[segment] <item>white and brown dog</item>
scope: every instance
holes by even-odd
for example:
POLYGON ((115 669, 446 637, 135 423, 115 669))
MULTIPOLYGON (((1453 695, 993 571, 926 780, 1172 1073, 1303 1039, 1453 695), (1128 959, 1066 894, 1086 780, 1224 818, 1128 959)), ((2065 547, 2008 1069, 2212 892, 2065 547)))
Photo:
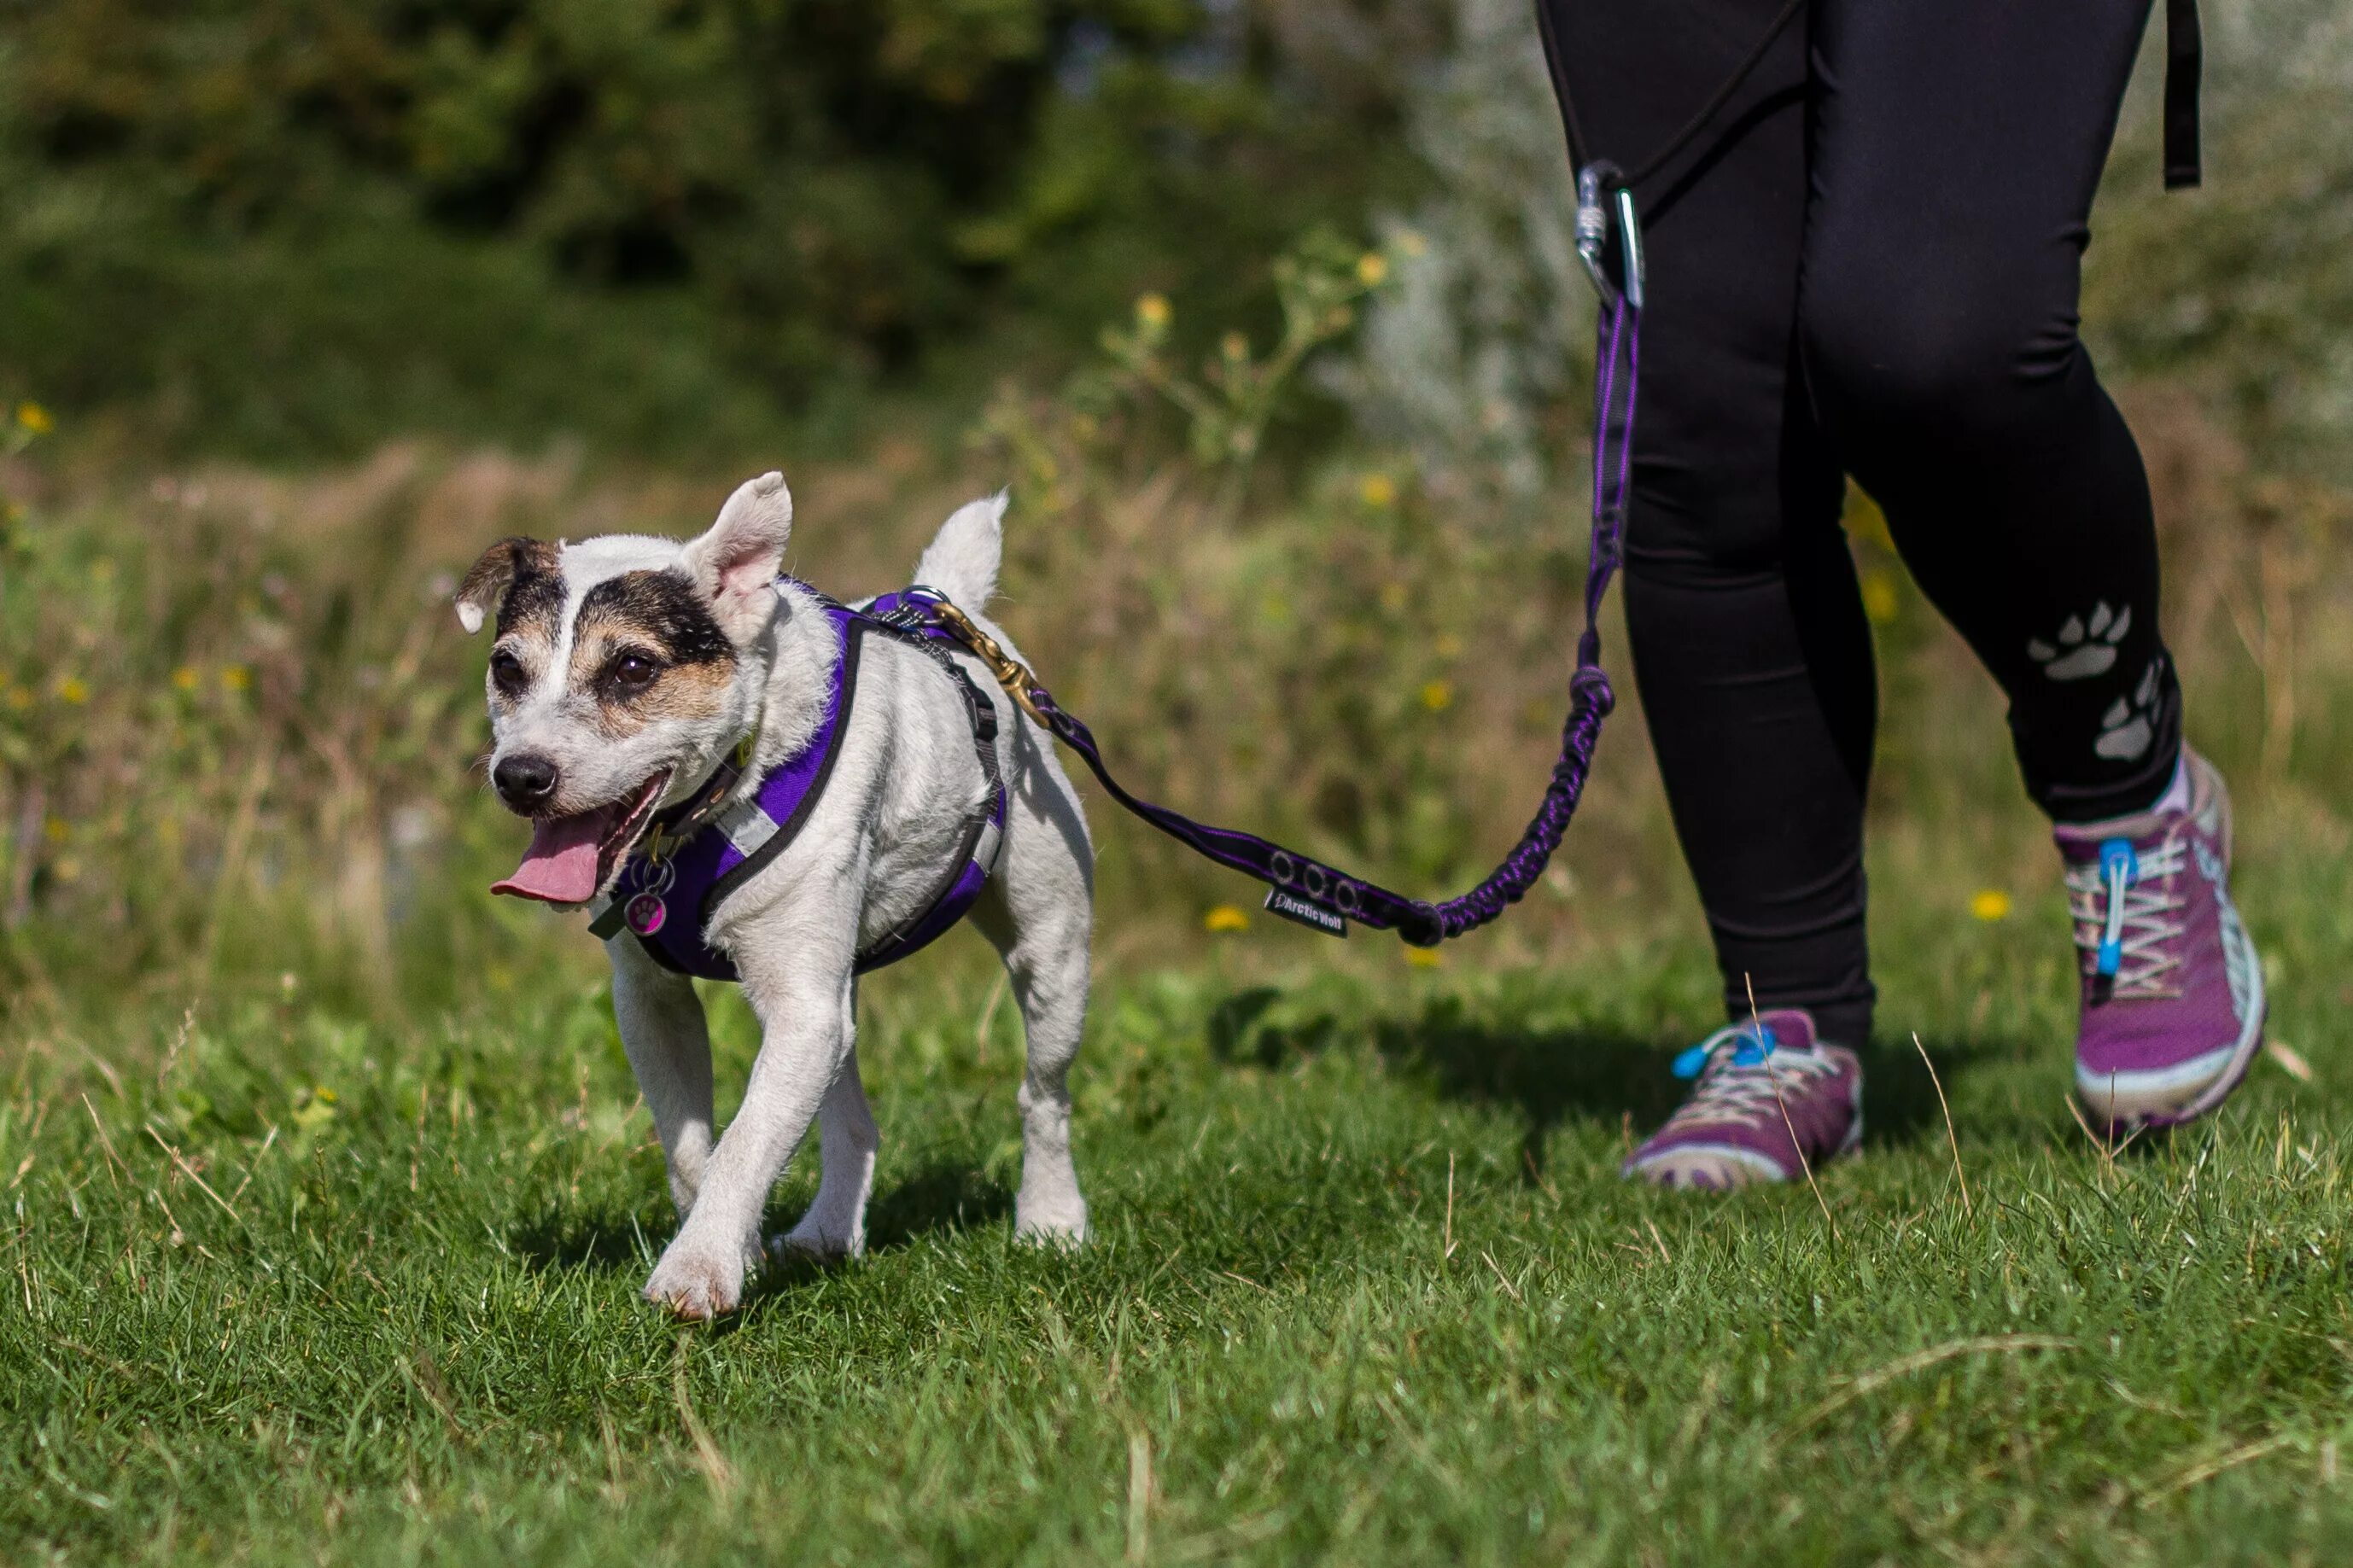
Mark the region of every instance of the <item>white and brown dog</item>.
MULTIPOLYGON (((1018 1094, 1026 1145, 1014 1222, 1018 1236, 1068 1243, 1085 1237, 1088 1218, 1071 1155, 1066 1075, 1080 1042, 1089 985, 1092 857, 1082 809, 1050 742, 971 658, 891 637, 844 639, 842 609, 780 572, 792 504, 777 473, 744 484, 695 541, 617 534, 574 543, 508 539, 487 551, 459 589, 458 615, 470 633, 496 614, 487 684, 494 742, 489 773, 502 802, 534 823, 533 847, 501 890, 576 910, 610 900, 637 853, 688 814, 710 834, 757 821, 776 839, 700 911, 699 939, 731 965, 765 1033, 738 1114, 714 1143, 712 1072, 702 1007, 691 980, 638 933, 638 910, 607 939, 618 1028, 661 1142, 681 1224, 644 1288, 648 1299, 691 1319, 733 1310, 763 1251, 759 1226, 766 1195, 814 1121, 821 1131, 821 1180, 813 1205, 776 1246, 828 1256, 860 1252, 879 1142, 858 1069, 854 1006, 860 960, 911 922, 976 840, 975 802, 1001 790, 1000 826, 975 863, 989 875, 971 912, 1004 961, 1026 1029, 1027 1071, 1018 1094), (764 779, 797 765, 829 725, 827 758, 786 833, 755 809, 764 779)), ((917 578, 1005 639, 979 613, 997 586, 1003 498, 965 506, 948 520, 916 566, 917 578)))

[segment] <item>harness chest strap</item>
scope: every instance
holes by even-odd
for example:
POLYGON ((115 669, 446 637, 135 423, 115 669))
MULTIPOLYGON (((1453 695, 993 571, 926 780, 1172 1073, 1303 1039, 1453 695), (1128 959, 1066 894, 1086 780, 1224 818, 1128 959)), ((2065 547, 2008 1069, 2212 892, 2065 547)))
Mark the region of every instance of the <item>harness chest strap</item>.
POLYGON ((808 740, 734 797, 749 761, 749 739, 696 793, 691 803, 667 813, 622 871, 612 892, 592 908, 591 933, 608 940, 628 929, 657 963, 680 973, 722 981, 739 978, 733 963, 702 937, 711 916, 722 900, 783 853, 812 816, 840 751, 856 696, 863 637, 874 631, 924 648, 959 685, 988 792, 983 804, 968 819, 956 852, 911 918, 857 956, 859 973, 879 968, 917 951, 956 923, 976 900, 1001 851, 1008 799, 997 757, 997 714, 961 667, 934 646, 943 634, 922 631, 900 602, 923 590, 908 590, 861 610, 818 596, 836 632, 839 647, 818 725, 808 740))

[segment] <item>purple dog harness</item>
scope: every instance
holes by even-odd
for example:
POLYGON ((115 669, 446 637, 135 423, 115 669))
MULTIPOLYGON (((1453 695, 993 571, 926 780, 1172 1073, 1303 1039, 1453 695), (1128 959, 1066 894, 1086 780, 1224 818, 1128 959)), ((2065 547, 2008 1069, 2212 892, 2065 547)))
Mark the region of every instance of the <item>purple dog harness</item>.
POLYGON ((703 934, 719 903, 783 853, 812 816, 839 754, 853 707, 862 640, 870 631, 892 637, 923 649, 956 681, 966 702, 975 749, 989 787, 986 802, 969 816, 959 849, 913 918, 857 955, 855 968, 862 973, 896 962, 929 944, 956 923, 978 899, 1002 845, 1008 799, 996 749, 998 728, 996 709, 948 651, 955 639, 931 614, 942 596, 917 585, 856 608, 819 597, 838 637, 839 652, 819 724, 808 741, 730 804, 748 761, 747 742, 688 801, 658 817, 645 844, 629 858, 590 930, 607 940, 627 928, 657 963, 678 973, 713 980, 738 980, 736 967, 703 934))

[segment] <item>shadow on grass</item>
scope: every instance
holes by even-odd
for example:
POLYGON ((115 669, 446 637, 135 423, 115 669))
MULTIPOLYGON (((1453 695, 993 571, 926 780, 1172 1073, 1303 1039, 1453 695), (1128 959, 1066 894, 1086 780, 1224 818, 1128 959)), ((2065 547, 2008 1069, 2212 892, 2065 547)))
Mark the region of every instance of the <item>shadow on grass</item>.
MULTIPOLYGON (((1523 1120, 1523 1163, 1531 1179, 1541 1173, 1546 1135, 1568 1120, 1617 1125, 1637 1138, 1661 1123, 1684 1098, 1689 1086, 1671 1075, 1672 1051, 1654 1040, 1618 1032, 1519 1027, 1472 1016, 1458 999, 1437 1000, 1413 1018, 1376 1020, 1370 1027, 1376 1050, 1393 1068, 1424 1077, 1443 1098, 1515 1110, 1523 1120)), ((1344 1035, 1344 1022, 1327 1012, 1293 1022, 1274 1016, 1281 992, 1259 986, 1237 993, 1213 1009, 1206 1028, 1210 1050, 1219 1060, 1273 1069, 1291 1058, 1317 1054, 1344 1035)), ((1865 1133, 1871 1143, 1902 1145, 1942 1130, 1943 1115, 1930 1070, 1908 1039, 1865 1048, 1865 1133)), ((1989 1042, 1954 1042, 1928 1047, 1947 1092, 1977 1065, 2016 1054, 1989 1042)))
MULTIPOLYGON (((868 1207, 868 1251, 899 1247, 933 1234, 1008 1221, 1014 1206, 1011 1190, 974 1162, 937 1155, 877 1194, 868 1207)), ((509 1230, 506 1240, 512 1252, 533 1270, 586 1269, 599 1271, 649 1269, 677 1228, 666 1202, 657 1213, 609 1208, 586 1212, 563 1204, 552 1205, 509 1230)), ((798 1220, 810 1194, 801 1189, 783 1197, 774 1194, 763 1219, 763 1236, 780 1236, 798 1220)), ((791 1280, 820 1273, 824 1266, 797 1255, 780 1255, 766 1272, 791 1280)))
POLYGON ((868 1223, 869 1250, 902 1247, 930 1235, 1009 1223, 1014 1203, 1011 1189, 972 1162, 935 1156, 878 1195, 870 1205, 868 1223))
POLYGON ((545 1208, 510 1230, 506 1238, 510 1249, 533 1271, 584 1269, 601 1272, 649 1268, 675 1227, 666 1204, 658 1223, 647 1215, 615 1209, 587 1214, 561 1204, 545 1208))

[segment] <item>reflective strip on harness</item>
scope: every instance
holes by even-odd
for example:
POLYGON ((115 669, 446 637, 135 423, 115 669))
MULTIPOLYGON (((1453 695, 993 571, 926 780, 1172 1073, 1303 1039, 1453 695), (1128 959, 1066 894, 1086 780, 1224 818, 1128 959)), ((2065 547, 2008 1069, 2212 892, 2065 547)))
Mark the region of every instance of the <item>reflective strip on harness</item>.
POLYGON ((762 809, 755 797, 745 797, 721 814, 714 825, 725 837, 739 854, 748 859, 780 830, 780 825, 762 809))

